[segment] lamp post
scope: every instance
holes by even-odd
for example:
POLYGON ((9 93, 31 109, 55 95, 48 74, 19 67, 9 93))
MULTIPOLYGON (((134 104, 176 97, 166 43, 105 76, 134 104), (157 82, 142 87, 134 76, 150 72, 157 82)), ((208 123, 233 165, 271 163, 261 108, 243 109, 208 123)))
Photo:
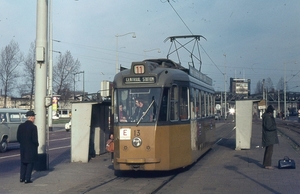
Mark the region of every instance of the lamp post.
POLYGON ((157 50, 158 54, 159 53, 161 52, 159 48, 154 48, 156 49, 144 50, 143 49, 144 53, 144 58, 146 58, 146 52, 149 52, 157 50))
POLYGON ((284 77, 284 117, 287 118, 286 103, 286 83, 287 85, 286 80, 286 63, 284 63, 285 67, 285 71, 283 72, 285 72, 284 77))
POLYGON ((85 93, 84 88, 84 71, 79 71, 81 72, 77 72, 73 73, 74 77, 74 100, 76 99, 76 90, 75 92, 76 86, 75 88, 76 84, 76 77, 75 77, 77 74, 81 74, 82 72, 83 76, 83 92, 82 100, 83 102, 85 93))
POLYGON ((227 117, 227 111, 226 110, 227 106, 226 108, 227 104, 226 106, 227 101, 226 86, 226 54, 223 54, 225 58, 225 66, 224 81, 224 99, 225 103, 224 107, 225 111, 224 109, 224 116, 225 114, 224 118, 226 121, 227 117))
POLYGON ((116 34, 118 35, 115 35, 116 39, 116 75, 119 71, 119 64, 118 49, 118 37, 126 36, 127 35, 132 34, 132 38, 136 38, 135 32, 131 32, 124 34, 120 35, 116 34))

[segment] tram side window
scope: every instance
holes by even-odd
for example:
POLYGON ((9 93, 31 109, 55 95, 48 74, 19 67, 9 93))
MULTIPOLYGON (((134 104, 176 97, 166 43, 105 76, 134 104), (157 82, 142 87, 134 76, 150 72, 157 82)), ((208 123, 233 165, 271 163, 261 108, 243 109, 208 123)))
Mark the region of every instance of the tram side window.
POLYGON ((181 120, 185 120, 189 119, 188 110, 188 88, 186 87, 181 87, 180 98, 180 118, 181 120))
POLYGON ((195 100, 196 102, 195 90, 196 89, 192 88, 190 90, 190 101, 191 113, 191 117, 192 119, 196 118, 196 111, 195 100))
POLYGON ((178 95, 179 97, 178 90, 179 90, 177 86, 175 85, 173 86, 172 86, 170 94, 171 95, 170 104, 170 120, 173 121, 179 120, 179 116, 178 99, 178 95))
POLYGON ((201 92, 201 114, 202 116, 200 117, 205 117, 205 96, 204 92, 201 92))
POLYGON ((210 116, 211 114, 211 109, 210 98, 210 94, 207 94, 207 102, 206 100, 207 104, 206 102, 207 110, 207 116, 210 116))
POLYGON ((167 120, 167 116, 168 106, 167 108, 168 102, 168 90, 166 87, 163 92, 162 100, 160 110, 159 119, 157 120, 161 121, 165 121, 167 120))
POLYGON ((200 116, 200 109, 199 94, 199 90, 196 90, 195 93, 195 99, 196 103, 195 101, 196 105, 196 115, 195 115, 198 119, 200 116))
POLYGON ((207 94, 208 93, 204 92, 204 117, 207 117, 207 94))

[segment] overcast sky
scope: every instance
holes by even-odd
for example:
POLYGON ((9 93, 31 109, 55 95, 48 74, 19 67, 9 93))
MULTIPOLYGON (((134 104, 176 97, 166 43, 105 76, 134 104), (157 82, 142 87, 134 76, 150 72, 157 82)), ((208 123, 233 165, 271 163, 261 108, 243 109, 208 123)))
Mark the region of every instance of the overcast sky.
MULTIPOLYGON (((122 0, 52 0, 53 28, 53 38, 62 42, 53 42, 53 50, 65 53, 68 49, 76 60, 77 58, 81 63, 81 71, 85 71, 85 90, 90 93, 94 93, 100 90, 100 81, 105 80, 112 81, 115 75, 117 58, 116 45, 117 40, 116 35, 121 35, 118 39, 118 53, 119 63, 126 67, 130 67, 131 62, 143 60, 145 58, 165 58, 171 44, 163 41, 169 36, 190 35, 203 35, 207 40, 200 40, 201 47, 202 71, 213 79, 215 90, 224 92, 224 73, 227 77, 227 90, 229 86, 229 78, 234 77, 251 79, 251 88, 253 93, 258 80, 272 78, 275 89, 280 78, 286 73, 288 83, 290 90, 300 91, 300 60, 300 0, 175 0, 122 0), (131 37, 130 32, 135 32, 136 38, 131 37)), ((27 55, 31 42, 35 41, 36 35, 36 14, 37 0, 0 0, 0 49, 2 49, 13 40, 18 43, 22 52, 27 55)), ((181 63, 186 67, 190 59, 183 56, 181 63)), ((76 83, 77 90, 82 90, 82 79, 76 83)), ((53 53, 55 64, 57 53, 53 53)), ((171 58, 177 62, 177 58, 171 58)))

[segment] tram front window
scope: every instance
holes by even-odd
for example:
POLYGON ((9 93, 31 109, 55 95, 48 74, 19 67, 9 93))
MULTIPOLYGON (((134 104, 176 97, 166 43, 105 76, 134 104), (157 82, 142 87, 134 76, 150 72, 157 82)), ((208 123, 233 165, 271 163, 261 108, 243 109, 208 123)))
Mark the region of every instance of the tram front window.
POLYGON ((128 122, 141 123, 154 122, 157 117, 157 107, 159 103, 161 94, 161 88, 133 88, 129 89, 116 89, 115 112, 115 122, 128 122))

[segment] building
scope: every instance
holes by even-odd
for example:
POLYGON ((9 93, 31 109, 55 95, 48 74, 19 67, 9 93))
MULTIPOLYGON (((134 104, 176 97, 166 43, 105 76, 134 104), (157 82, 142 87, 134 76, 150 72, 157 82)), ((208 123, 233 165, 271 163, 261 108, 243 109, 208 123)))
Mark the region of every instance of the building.
POLYGON ((251 83, 250 79, 238 78, 230 78, 230 93, 234 94, 240 97, 237 98, 240 99, 247 99, 250 95, 250 89, 251 91, 250 83, 251 83))

